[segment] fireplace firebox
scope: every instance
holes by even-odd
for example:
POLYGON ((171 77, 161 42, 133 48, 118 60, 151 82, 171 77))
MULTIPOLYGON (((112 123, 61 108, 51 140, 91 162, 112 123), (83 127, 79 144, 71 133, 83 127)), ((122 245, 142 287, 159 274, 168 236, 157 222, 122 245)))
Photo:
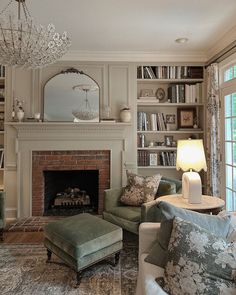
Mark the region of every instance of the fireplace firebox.
POLYGON ((44 177, 44 215, 52 215, 61 216, 72 215, 84 212, 97 213, 98 211, 98 170, 86 170, 54 171, 43 171, 44 177))

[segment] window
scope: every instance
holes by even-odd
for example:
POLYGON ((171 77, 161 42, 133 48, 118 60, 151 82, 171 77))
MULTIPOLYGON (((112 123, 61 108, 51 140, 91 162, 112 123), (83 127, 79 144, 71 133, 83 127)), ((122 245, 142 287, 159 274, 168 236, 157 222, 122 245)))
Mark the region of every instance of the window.
POLYGON ((221 116, 222 136, 221 138, 223 155, 222 162, 223 163, 222 167, 223 175, 222 188, 221 193, 226 202, 226 210, 231 211, 236 211, 236 78, 236 54, 227 59, 220 67, 221 79, 222 82, 221 87, 221 95, 222 109, 221 116))

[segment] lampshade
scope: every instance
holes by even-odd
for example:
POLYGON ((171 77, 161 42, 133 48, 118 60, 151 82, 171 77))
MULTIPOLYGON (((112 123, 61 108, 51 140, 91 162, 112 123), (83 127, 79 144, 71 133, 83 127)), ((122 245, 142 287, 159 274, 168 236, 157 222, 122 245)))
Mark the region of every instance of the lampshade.
POLYGON ((207 171, 206 161, 205 156, 202 139, 189 139, 185 140, 178 140, 177 145, 177 152, 176 169, 178 170, 182 169, 184 171, 188 171, 193 170, 198 172, 202 170, 207 171))

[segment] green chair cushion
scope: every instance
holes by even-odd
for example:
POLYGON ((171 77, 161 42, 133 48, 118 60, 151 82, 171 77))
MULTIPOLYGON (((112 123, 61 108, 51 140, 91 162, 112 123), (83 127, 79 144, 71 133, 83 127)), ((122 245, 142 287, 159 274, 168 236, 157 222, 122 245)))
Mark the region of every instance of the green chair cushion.
POLYGON ((111 213, 121 218, 126 219, 130 221, 139 222, 141 221, 141 208, 139 205, 138 207, 132 206, 116 206, 118 207, 114 207, 108 211, 111 213))
POLYGON ((118 226, 104 220, 102 218, 96 217, 90 214, 85 213, 66 218, 59 221, 50 223, 44 226, 44 232, 45 238, 71 256, 76 260, 80 258, 110 246, 122 240, 122 229, 118 226))

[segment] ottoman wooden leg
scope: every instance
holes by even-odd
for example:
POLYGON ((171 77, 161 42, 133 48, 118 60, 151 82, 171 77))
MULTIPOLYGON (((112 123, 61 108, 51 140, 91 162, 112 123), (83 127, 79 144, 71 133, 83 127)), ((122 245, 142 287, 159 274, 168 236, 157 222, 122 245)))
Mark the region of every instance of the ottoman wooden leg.
POLYGON ((47 250, 47 257, 48 257, 46 262, 49 263, 51 259, 52 253, 48 248, 47 250))
POLYGON ((0 240, 3 241, 4 240, 3 237, 3 229, 0 229, 0 240))
POLYGON ((118 252, 115 254, 113 266, 115 267, 118 263, 119 261, 120 256, 120 252, 118 252))
POLYGON ((80 285, 82 277, 82 271, 78 271, 80 272, 77 272, 77 282, 76 286, 78 287, 80 285))

